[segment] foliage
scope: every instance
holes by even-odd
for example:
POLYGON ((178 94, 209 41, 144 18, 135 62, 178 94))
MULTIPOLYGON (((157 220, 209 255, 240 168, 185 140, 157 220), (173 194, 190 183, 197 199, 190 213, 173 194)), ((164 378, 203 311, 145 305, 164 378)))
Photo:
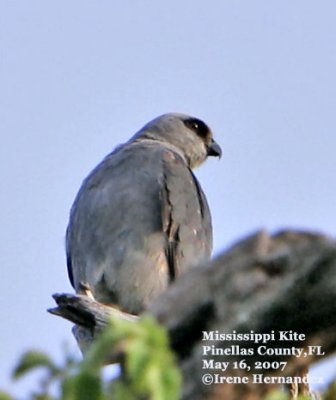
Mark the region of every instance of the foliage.
MULTIPOLYGON (((32 400, 128 400, 140 399, 157 400, 176 400, 180 398, 181 376, 169 347, 168 337, 164 329, 156 323, 152 317, 144 316, 137 323, 113 318, 106 329, 89 349, 83 361, 79 362, 67 355, 63 365, 57 365, 48 355, 36 350, 27 351, 19 360, 13 372, 13 379, 19 379, 37 369, 41 369, 44 373, 37 391, 26 397, 32 400), (118 378, 107 380, 102 378, 102 368, 110 358, 118 353, 123 373, 118 378), (51 389, 55 384, 58 388, 58 395, 53 394, 51 389)), ((268 394, 263 400, 288 400, 289 396, 285 392, 275 391, 268 394)), ((323 396, 323 400, 336 400, 336 383, 332 383, 323 396)), ((0 391, 0 400, 15 400, 10 394, 0 391)), ((300 396, 297 400, 307 400, 307 398, 300 396)))
MULTIPOLYGON (((131 322, 118 319, 112 319, 109 325, 94 344, 89 349, 83 361, 79 363, 68 357, 64 366, 57 366, 46 354, 36 351, 28 351, 20 359, 13 373, 13 378, 18 379, 39 367, 44 370, 44 375, 38 392, 29 397, 34 400, 55 400, 56 397, 51 394, 51 386, 57 382, 59 389, 58 400, 105 400, 109 399, 124 400, 139 398, 145 398, 151 400, 173 400, 179 398, 181 382, 180 372, 176 366, 174 357, 170 350, 167 334, 163 328, 157 324, 151 316, 145 316, 137 322, 131 322), (122 362, 123 373, 118 378, 106 382, 102 377, 102 367, 111 354, 123 353, 122 362)), ((0 391, 0 400, 13 400, 12 396, 0 391)))
POLYGON ((272 391, 271 393, 266 396, 263 400, 288 400, 288 395, 286 393, 278 391, 272 391))
POLYGON ((2 391, 0 391, 0 400, 14 400, 12 396, 2 391))
POLYGON ((324 400, 335 400, 336 398, 336 382, 333 382, 329 387, 324 396, 324 400))

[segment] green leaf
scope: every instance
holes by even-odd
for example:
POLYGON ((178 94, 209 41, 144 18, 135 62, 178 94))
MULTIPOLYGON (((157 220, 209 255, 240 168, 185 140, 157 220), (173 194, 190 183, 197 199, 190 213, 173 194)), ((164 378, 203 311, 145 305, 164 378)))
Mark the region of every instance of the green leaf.
POLYGON ((103 390, 103 386, 102 381, 99 376, 95 375, 86 372, 82 372, 77 375, 68 378, 63 382, 62 393, 62 400, 104 400, 103 390))
POLYGON ((99 376, 95 376, 91 374, 82 373, 76 377, 76 399, 81 400, 93 400, 91 399, 99 400, 103 398, 103 393, 102 384, 101 380, 99 376))
POLYGON ((13 378, 17 379, 21 377, 31 371, 37 368, 43 367, 47 369, 52 376, 59 371, 59 370, 50 358, 49 356, 42 352, 38 351, 28 351, 22 355, 19 361, 12 374, 13 378))
POLYGON ((14 400, 14 398, 10 395, 7 393, 3 391, 0 391, 0 400, 14 400))
POLYGON ((277 390, 275 391, 273 391, 263 398, 265 400, 288 400, 289 398, 288 394, 284 393, 285 392, 281 392, 277 390))
POLYGON ((332 400, 336 399, 336 382, 334 382, 330 384, 325 393, 324 399, 327 400, 332 400))
POLYGON ((181 377, 174 358, 169 346, 168 336, 164 328, 157 323, 154 318, 147 316, 143 316, 136 324, 132 323, 129 327, 129 332, 125 332, 128 339, 125 347, 127 376, 134 391, 137 395, 147 395, 150 399, 165 400, 179 399, 181 381, 181 377))
POLYGON ((35 400, 55 400, 52 396, 46 393, 42 393, 40 394, 35 394, 33 398, 35 400))

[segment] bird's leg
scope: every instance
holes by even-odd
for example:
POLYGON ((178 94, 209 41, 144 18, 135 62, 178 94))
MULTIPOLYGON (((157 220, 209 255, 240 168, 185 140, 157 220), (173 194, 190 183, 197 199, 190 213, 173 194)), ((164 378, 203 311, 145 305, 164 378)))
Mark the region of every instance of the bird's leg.
POLYGON ((90 285, 86 282, 80 282, 79 285, 79 289, 78 293, 82 295, 84 295, 88 297, 92 300, 96 300, 95 299, 92 292, 90 285))

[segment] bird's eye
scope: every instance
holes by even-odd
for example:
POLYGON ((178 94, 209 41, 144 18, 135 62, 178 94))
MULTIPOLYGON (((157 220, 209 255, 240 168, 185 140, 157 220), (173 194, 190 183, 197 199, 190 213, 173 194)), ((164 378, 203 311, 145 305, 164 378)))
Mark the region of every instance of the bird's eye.
POLYGON ((205 123, 200 120, 196 119, 190 119, 185 121, 184 121, 186 126, 190 129, 194 131, 199 137, 205 138, 208 136, 209 132, 209 130, 205 123))
POLYGON ((199 124, 197 122, 193 122, 191 123, 194 130, 197 131, 199 130, 199 124))

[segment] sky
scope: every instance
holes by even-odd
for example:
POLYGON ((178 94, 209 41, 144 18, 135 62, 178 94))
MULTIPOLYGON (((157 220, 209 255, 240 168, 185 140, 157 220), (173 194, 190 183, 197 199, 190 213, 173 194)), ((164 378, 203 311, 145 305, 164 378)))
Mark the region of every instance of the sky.
MULTIPOLYGON (((210 159, 196 173, 208 198, 213 217, 215 254, 254 231, 264 227, 272 232, 284 228, 308 229, 336 236, 335 206, 336 202, 335 168, 336 128, 336 3, 332 0, 313 1, 305 0, 246 1, 238 0, 174 0, 159 2, 154 0, 46 1, 0 1, 0 176, 2 189, 0 193, 0 260, 1 270, 0 388, 9 390, 24 399, 36 382, 30 378, 16 383, 10 380, 10 373, 19 355, 25 350, 33 348, 46 351, 57 360, 62 360, 65 342, 74 353, 77 348, 71 334, 71 324, 47 313, 46 309, 53 306, 52 292, 72 292, 66 272, 64 237, 71 205, 82 181, 94 166, 118 144, 126 141, 149 120, 163 113, 173 111, 188 113, 207 121, 224 152, 221 161, 210 159)), ((336 376, 336 365, 331 363, 327 370, 336 376)))

